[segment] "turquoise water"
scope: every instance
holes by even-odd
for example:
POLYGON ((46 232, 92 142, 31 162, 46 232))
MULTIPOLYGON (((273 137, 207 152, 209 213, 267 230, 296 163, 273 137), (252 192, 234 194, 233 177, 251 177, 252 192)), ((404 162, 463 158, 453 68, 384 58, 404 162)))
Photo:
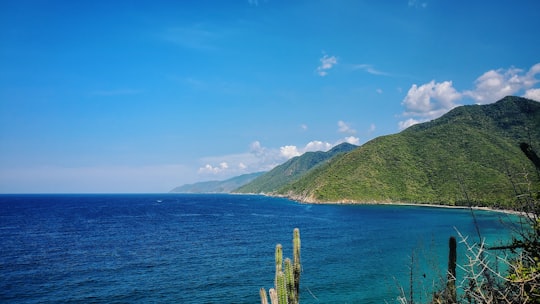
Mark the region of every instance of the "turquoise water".
MULTIPOLYGON (((411 257, 414 256, 413 271, 415 301, 421 302, 427 299, 427 292, 445 276, 448 237, 456 234, 456 229, 476 240, 475 227, 469 210, 396 206, 310 205, 300 204, 284 199, 258 196, 153 194, 149 195, 0 195, 0 270, 0 301, 12 303, 50 303, 73 302, 112 303, 259 303, 259 287, 272 288, 274 276, 274 249, 276 243, 283 243, 285 257, 291 256, 292 229, 297 226, 301 229, 303 271, 301 281, 301 303, 396 303, 402 286, 409 295, 411 257)), ((498 213, 477 211, 476 216, 483 235, 491 245, 508 236, 508 227, 500 222, 507 216, 498 213)), ((461 244, 457 255, 463 263, 463 249, 461 244)))

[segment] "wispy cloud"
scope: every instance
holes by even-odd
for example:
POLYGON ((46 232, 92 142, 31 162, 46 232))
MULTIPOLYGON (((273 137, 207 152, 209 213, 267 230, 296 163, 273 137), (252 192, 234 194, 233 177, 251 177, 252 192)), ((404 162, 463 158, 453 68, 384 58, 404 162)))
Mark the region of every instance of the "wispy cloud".
POLYGON ((355 70, 362 70, 368 73, 373 75, 384 76, 392 76, 389 73, 378 70, 373 67, 373 65, 367 64, 355 64, 357 65, 352 65, 352 69, 355 70))
POLYGON ((409 7, 420 8, 426 8, 428 5, 429 4, 425 1, 412 0, 408 0, 408 5, 409 7))
POLYGON ((402 103, 405 109, 401 117, 409 117, 405 120, 399 122, 399 128, 404 129, 412 125, 439 117, 460 104, 456 102, 468 97, 479 104, 493 103, 508 95, 515 95, 521 92, 528 98, 540 100, 540 89, 532 87, 540 82, 536 77, 540 72, 540 63, 536 63, 527 71, 513 67, 506 69, 489 70, 476 79, 474 83, 475 87, 473 90, 467 90, 460 92, 453 87, 452 81, 437 82, 433 81, 422 85, 412 85, 402 103))
POLYGON ((220 165, 214 166, 210 165, 212 164, 207 164, 203 167, 199 168, 199 174, 209 173, 214 174, 218 174, 230 168, 227 162, 222 162, 218 164, 220 165))
POLYGON ((338 132, 343 133, 352 134, 356 134, 357 131, 351 127, 348 123, 345 122, 340 120, 337 124, 338 126, 338 132))
POLYGON ((317 74, 322 77, 326 76, 328 73, 327 71, 331 69, 335 65, 339 62, 336 56, 328 56, 327 54, 323 54, 325 55, 320 59, 321 64, 317 67, 317 74))

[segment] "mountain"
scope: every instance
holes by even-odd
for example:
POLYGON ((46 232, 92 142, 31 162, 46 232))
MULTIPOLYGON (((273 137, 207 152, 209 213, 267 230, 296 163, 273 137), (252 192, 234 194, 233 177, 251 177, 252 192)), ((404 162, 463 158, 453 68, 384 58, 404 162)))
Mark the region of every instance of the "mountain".
POLYGON ((292 158, 268 172, 260 176, 249 183, 235 190, 234 192, 241 193, 270 193, 298 179, 310 170, 337 155, 351 151, 357 148, 357 146, 347 143, 343 143, 338 145, 326 152, 321 151, 313 152, 307 152, 300 156, 292 158))
POLYGON ((212 181, 200 182, 192 184, 188 184, 174 188, 169 192, 173 193, 229 193, 233 190, 252 181, 252 180, 265 173, 266 172, 258 172, 256 173, 246 174, 235 177, 222 181, 212 181))
POLYGON ((485 105, 472 105, 457 107, 438 119, 413 126, 399 133, 376 138, 348 153, 337 156, 330 161, 314 168, 296 180, 278 189, 274 189, 273 194, 286 195, 293 199, 309 202, 405 202, 462 205, 472 202, 477 205, 504 207, 514 200, 515 193, 526 186, 527 181, 538 181, 539 176, 532 164, 520 149, 520 142, 529 143, 536 151, 540 151, 540 103, 522 98, 509 96, 493 104, 485 105))

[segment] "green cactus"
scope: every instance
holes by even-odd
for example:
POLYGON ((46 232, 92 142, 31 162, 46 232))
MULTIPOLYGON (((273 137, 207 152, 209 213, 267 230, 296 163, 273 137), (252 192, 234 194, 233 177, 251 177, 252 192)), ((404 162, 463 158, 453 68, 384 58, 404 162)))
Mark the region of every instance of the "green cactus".
POLYGON ((277 244, 275 250, 275 278, 274 285, 276 288, 277 290, 278 285, 277 281, 277 277, 280 272, 282 272, 283 259, 282 254, 282 246, 281 244, 277 244))
POLYGON ((286 285, 288 302, 289 304, 293 304, 297 303, 295 285, 293 269, 292 263, 290 259, 286 257, 285 262, 285 273, 286 285))
MULTIPOLYGON (((283 261, 282 244, 276 244, 275 259, 276 270, 275 274, 274 287, 269 290, 271 304, 299 304, 299 283, 301 270, 300 255, 300 236, 299 229, 295 228, 293 232, 293 262, 290 258, 286 258, 284 262, 283 261), (283 262, 285 264, 285 268, 283 270, 283 262)), ((268 298, 265 288, 260 289, 261 304, 268 304, 268 298)))
POLYGON ((288 298, 287 293, 286 281, 284 273, 281 270, 277 275, 277 282, 276 287, 278 298, 278 302, 279 304, 286 303, 288 298))
POLYGON ((293 231, 293 259, 294 265, 293 263, 294 284, 296 296, 296 303, 300 302, 299 301, 299 287, 301 270, 300 253, 301 244, 300 237, 300 232, 299 228, 295 228, 293 231))

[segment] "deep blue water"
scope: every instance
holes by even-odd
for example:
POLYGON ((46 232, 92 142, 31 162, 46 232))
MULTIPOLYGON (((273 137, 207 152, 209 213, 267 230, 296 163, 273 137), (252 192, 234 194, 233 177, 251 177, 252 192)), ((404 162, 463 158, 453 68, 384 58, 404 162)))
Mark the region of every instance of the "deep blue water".
MULTIPOLYGON (((448 236, 456 235, 456 229, 475 240, 476 234, 470 211, 466 210, 421 207, 350 205, 304 205, 284 199, 259 196, 154 194, 150 195, 0 195, 0 302, 23 303, 259 303, 259 287, 272 288, 274 276, 274 249, 276 243, 283 243, 285 257, 291 257, 292 228, 299 227, 301 232, 303 271, 301 281, 301 303, 396 303, 400 285, 408 292, 411 256, 415 257, 413 276, 417 301, 425 302, 427 296, 422 294, 443 277, 446 265, 448 236)), ((506 216, 497 213, 477 211, 476 216, 483 235, 491 243, 508 236, 508 228, 499 221, 506 216)), ((458 256, 463 260, 463 248, 459 247, 458 256)))

